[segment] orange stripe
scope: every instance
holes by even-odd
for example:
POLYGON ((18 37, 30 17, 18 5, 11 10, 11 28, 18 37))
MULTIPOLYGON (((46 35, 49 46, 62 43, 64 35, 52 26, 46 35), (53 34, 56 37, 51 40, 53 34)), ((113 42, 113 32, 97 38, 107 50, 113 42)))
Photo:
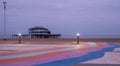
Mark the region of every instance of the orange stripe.
POLYGON ((102 47, 106 45, 102 42, 95 42, 97 46, 102 46, 102 47))

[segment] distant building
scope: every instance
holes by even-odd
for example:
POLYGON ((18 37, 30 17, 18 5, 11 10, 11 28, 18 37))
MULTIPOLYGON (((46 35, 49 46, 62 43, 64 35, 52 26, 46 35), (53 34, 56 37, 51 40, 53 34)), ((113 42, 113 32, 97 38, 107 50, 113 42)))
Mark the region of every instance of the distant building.
POLYGON ((37 27, 29 28, 29 34, 31 38, 58 38, 62 35, 60 34, 51 34, 51 31, 47 28, 39 26, 35 26, 37 27))

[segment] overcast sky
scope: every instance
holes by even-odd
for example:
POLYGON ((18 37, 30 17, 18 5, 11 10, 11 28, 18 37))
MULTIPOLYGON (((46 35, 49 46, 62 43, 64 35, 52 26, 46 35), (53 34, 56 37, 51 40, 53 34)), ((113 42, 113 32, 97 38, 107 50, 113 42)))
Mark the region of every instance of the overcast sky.
POLYGON ((7 1, 7 34, 20 33, 27 33, 28 28, 36 26, 41 26, 49 28, 53 33, 60 33, 64 35, 73 35, 77 33, 79 33, 82 35, 120 35, 120 0, 0 0, 0 33, 2 36, 3 32, 3 6, 2 2, 5 1, 7 1))

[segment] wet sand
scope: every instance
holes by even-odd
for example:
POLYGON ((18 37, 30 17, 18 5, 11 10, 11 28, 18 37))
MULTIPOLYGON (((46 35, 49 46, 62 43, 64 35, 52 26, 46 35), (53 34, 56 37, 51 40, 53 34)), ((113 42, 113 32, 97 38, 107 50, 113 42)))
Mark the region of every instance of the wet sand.
MULTIPOLYGON (((60 45, 65 44, 77 44, 77 39, 75 38, 41 38, 37 39, 31 38, 22 38, 21 43, 22 44, 62 44, 60 45)), ((80 38, 79 41, 82 42, 118 42, 119 45, 120 43, 120 38, 80 38)), ((2 39, 0 39, 0 44, 19 44, 19 43, 18 39, 14 38, 15 39, 11 38, 13 39, 7 38, 6 40, 2 39)))

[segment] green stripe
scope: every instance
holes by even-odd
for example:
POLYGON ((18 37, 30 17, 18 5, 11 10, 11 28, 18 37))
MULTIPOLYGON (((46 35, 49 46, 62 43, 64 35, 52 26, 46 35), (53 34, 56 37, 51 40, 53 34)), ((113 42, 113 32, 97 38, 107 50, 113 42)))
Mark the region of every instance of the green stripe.
POLYGON ((90 44, 90 46, 95 47, 93 46, 97 46, 95 42, 89 42, 90 44))

